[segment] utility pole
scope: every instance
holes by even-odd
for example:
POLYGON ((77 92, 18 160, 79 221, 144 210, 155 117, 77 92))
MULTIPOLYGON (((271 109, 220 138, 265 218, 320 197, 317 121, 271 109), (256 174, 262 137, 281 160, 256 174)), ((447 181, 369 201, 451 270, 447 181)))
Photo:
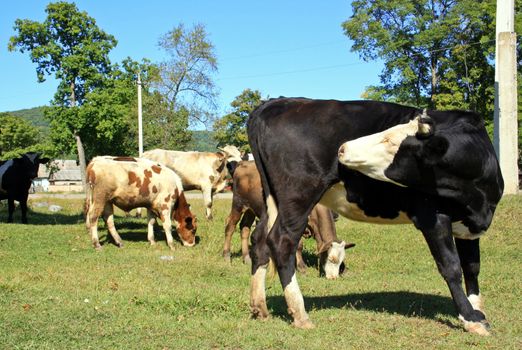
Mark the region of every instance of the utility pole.
POLYGON ((517 81, 516 58, 516 33, 514 33, 514 0, 497 0, 496 27, 495 81, 494 145, 496 150, 504 180, 504 194, 514 194, 518 193, 518 131, 517 108, 517 81))
POLYGON ((143 153, 143 135, 142 114, 142 102, 141 87, 142 85, 140 77, 140 73, 138 73, 137 83, 138 93, 138 127, 139 149, 139 157, 141 157, 143 153))

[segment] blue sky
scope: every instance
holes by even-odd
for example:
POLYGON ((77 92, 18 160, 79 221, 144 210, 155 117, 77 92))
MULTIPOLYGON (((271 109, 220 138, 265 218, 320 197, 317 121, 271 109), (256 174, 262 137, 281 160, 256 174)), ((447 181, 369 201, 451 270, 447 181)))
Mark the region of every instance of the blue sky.
MULTIPOLYGON (((205 25, 211 42, 215 45, 219 70, 214 79, 220 91, 220 111, 230 110, 230 102, 246 88, 258 89, 264 97, 299 96, 314 98, 359 99, 366 86, 378 84, 382 63, 363 62, 357 54, 350 51, 351 43, 343 33, 341 25, 351 14, 350 0, 293 0, 277 1, 215 0, 169 1, 150 0, 146 1, 124 0, 79 0, 75 2, 80 10, 85 11, 96 20, 99 27, 116 37, 119 45, 109 53, 111 60, 116 63, 129 56, 135 60, 146 58, 158 62, 165 58, 164 53, 157 47, 158 38, 180 23, 190 27, 197 22, 205 25)), ((34 107, 48 104, 55 92, 56 82, 51 77, 45 83, 37 83, 35 67, 27 53, 9 52, 7 48, 8 38, 14 34, 13 25, 17 18, 43 21, 46 15, 44 10, 49 1, 33 0, 4 2, 0 15, 0 60, 3 84, 0 84, 0 112, 34 107)))

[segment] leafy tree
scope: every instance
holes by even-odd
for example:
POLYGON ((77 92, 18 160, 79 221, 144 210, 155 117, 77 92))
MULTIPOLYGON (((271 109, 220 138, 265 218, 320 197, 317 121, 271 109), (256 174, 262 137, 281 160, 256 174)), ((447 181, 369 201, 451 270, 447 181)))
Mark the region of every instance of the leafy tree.
POLYGON ((218 142, 218 146, 223 146, 227 144, 234 145, 244 152, 248 152, 250 151, 246 129, 246 125, 249 115, 255 108, 261 104, 261 93, 257 90, 246 89, 230 103, 233 108, 232 112, 217 120, 214 124, 214 139, 218 142))
POLYGON ((85 157, 82 137, 90 133, 89 127, 90 121, 85 119, 88 114, 80 112, 79 106, 83 104, 88 93, 101 86, 111 69, 108 53, 117 43, 114 37, 101 30, 96 24, 95 20, 85 12, 80 12, 74 3, 57 2, 48 4, 46 9, 47 17, 43 23, 25 19, 16 19, 14 28, 17 34, 11 37, 8 47, 11 51, 18 50, 22 53, 28 51, 33 62, 37 64, 37 77, 39 82, 43 82, 46 75, 54 74, 59 84, 53 103, 57 108, 51 110, 47 115, 51 121, 56 142, 64 148, 72 148, 70 143, 75 142, 82 171, 82 178, 85 183, 85 157))
POLYGON ((211 75, 217 71, 217 61, 213 45, 209 40, 204 25, 198 24, 189 30, 181 24, 160 38, 159 45, 168 55, 169 59, 158 64, 159 78, 155 87, 162 96, 161 105, 168 109, 174 118, 183 118, 188 111, 189 124, 194 125, 199 123, 208 124, 216 107, 217 91, 211 75))
POLYGON ((7 113, 0 114, 0 159, 9 159, 17 157, 29 151, 44 152, 49 153, 49 147, 43 143, 42 137, 38 129, 29 122, 20 117, 14 116, 7 113))
POLYGON ((494 70, 489 61, 495 33, 494 24, 495 0, 460 0, 456 1, 440 0, 357 0, 352 2, 353 16, 343 24, 345 34, 354 41, 353 51, 357 51, 364 60, 371 60, 379 58, 385 61, 385 67, 380 77, 384 86, 368 88, 366 96, 390 99, 398 102, 441 109, 454 108, 474 109, 486 116, 492 114, 492 93, 494 70))

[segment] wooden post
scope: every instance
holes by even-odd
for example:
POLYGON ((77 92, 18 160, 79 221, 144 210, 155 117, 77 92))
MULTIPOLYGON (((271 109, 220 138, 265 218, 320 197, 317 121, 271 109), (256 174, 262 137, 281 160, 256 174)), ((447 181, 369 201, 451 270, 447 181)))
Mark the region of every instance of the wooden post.
POLYGON ((516 33, 514 33, 514 0, 497 0, 496 33, 495 70, 495 100, 494 123, 494 145, 496 150, 504 180, 505 187, 504 194, 514 194, 518 193, 518 132, 517 109, 517 81, 516 58, 516 33))
POLYGON ((141 88, 141 84, 140 73, 138 73, 137 88, 138 86, 138 126, 139 148, 139 157, 141 157, 143 153, 143 137, 142 116, 142 101, 141 88))
POLYGON ((512 32, 503 32, 499 34, 498 43, 498 68, 499 78, 495 85, 498 87, 498 116, 495 127, 498 129, 498 137, 497 150, 505 185, 504 194, 514 194, 518 193, 518 135, 517 100, 517 81, 516 58, 516 34, 512 32))

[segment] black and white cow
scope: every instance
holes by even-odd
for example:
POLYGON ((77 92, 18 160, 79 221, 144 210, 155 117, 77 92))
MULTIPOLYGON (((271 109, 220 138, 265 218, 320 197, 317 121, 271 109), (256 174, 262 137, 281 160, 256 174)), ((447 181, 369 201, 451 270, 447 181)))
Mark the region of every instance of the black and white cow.
POLYGON ((297 328, 312 328, 295 275, 295 251, 311 210, 318 201, 350 219, 379 223, 412 223, 423 233, 438 268, 449 288, 457 310, 466 330, 480 334, 488 334, 488 324, 483 312, 477 277, 480 269, 479 236, 487 230, 503 191, 503 181, 497 159, 481 118, 476 113, 460 111, 424 111, 414 108, 390 103, 367 101, 314 100, 299 98, 281 98, 267 101, 252 113, 248 122, 248 135, 255 161, 261 175, 267 212, 252 235, 252 250, 251 309, 254 316, 264 318, 268 316, 265 292, 266 268, 270 257, 275 261, 289 311, 297 328), (463 273, 467 294, 460 285, 463 273))
POLYGON ((15 200, 20 203, 22 223, 27 223, 27 202, 29 189, 33 179, 37 177, 39 165, 47 163, 50 159, 46 158, 40 158, 40 153, 29 152, 18 158, 12 159, 5 161, 0 161, 0 200, 8 199, 8 222, 13 222, 14 202, 15 200))

